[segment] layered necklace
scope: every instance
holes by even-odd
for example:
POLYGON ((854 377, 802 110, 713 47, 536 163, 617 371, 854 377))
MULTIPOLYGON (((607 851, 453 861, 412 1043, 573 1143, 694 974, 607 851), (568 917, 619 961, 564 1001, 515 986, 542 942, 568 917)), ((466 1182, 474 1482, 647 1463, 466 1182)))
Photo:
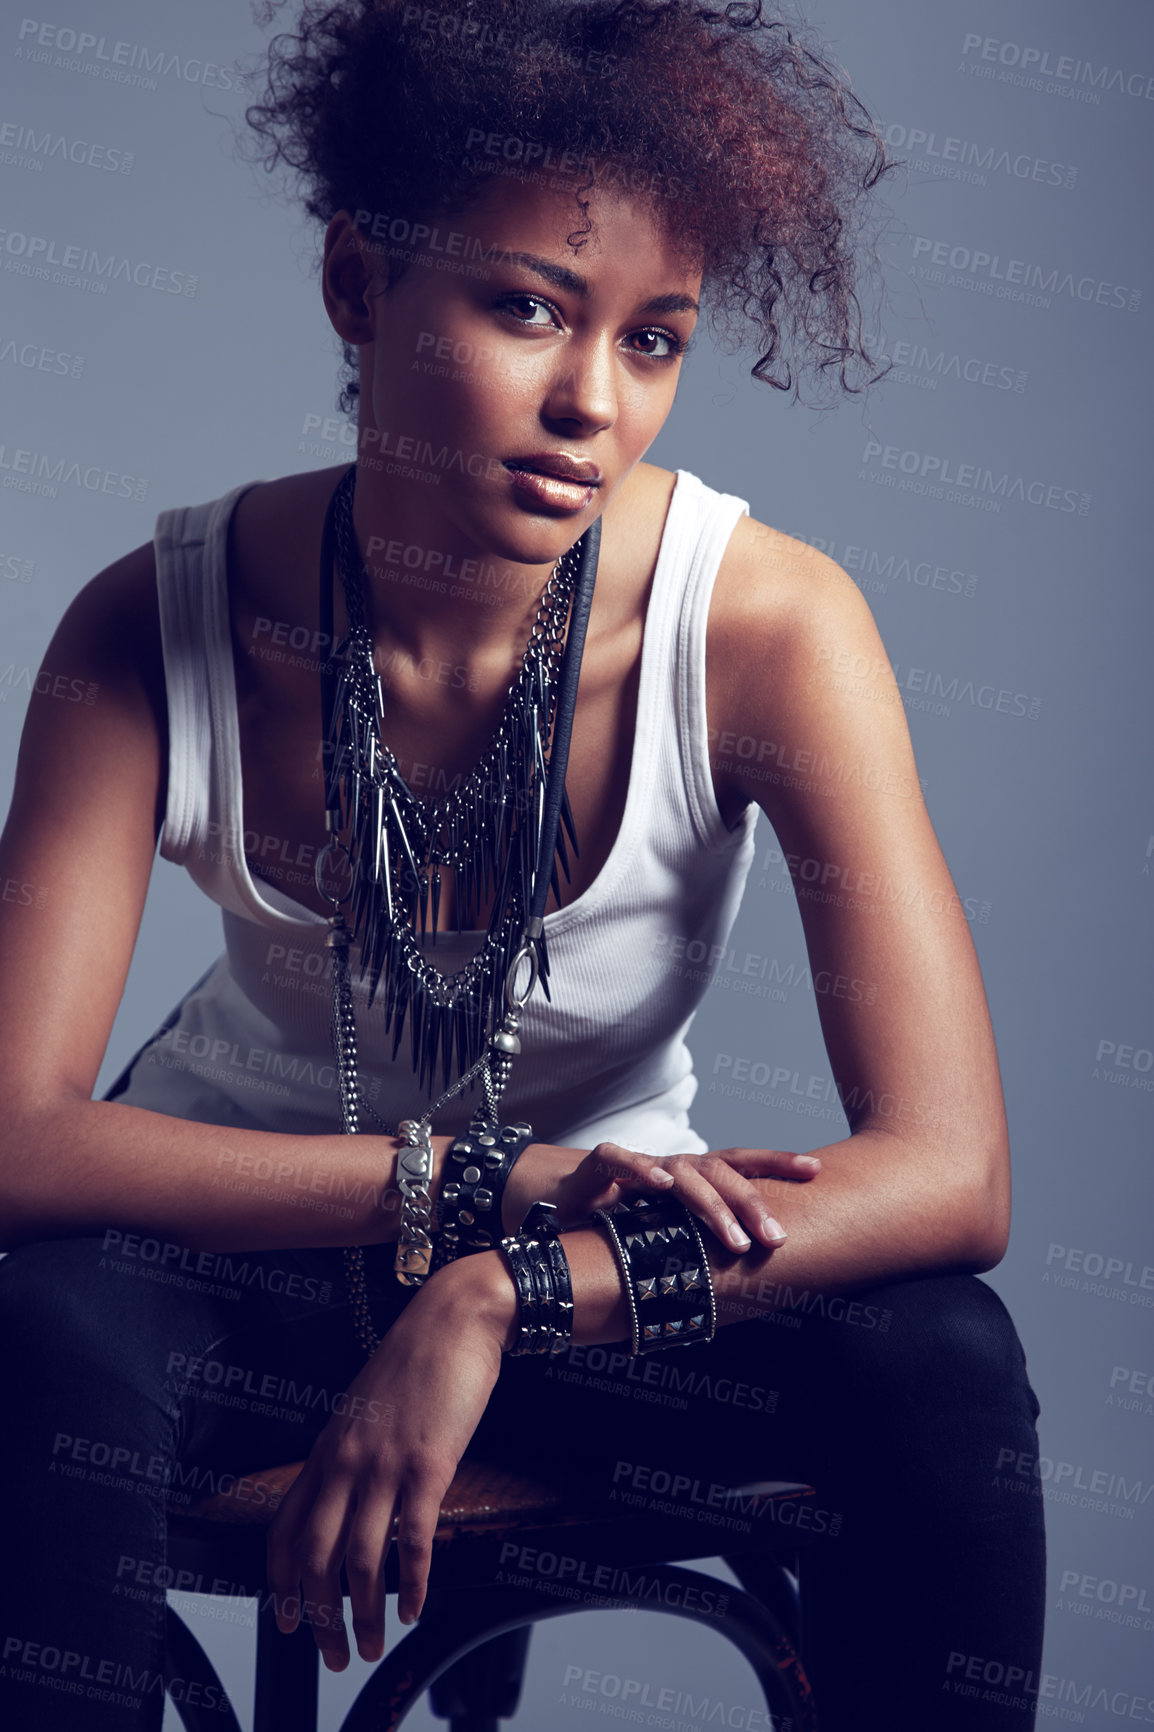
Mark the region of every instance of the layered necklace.
MULTIPOLYGON (((524 652, 494 735, 474 767, 443 796, 421 799, 412 792, 384 738, 385 701, 366 618, 366 575, 352 521, 357 469, 354 464, 336 487, 326 516, 322 555, 322 630, 332 644, 332 570, 335 550, 348 620, 347 635, 321 674, 325 737, 326 825, 340 858, 328 847, 324 889, 332 903, 348 907, 347 942, 342 936, 343 916, 333 916, 337 950, 359 942, 370 1007, 380 993, 395 1059, 407 1020, 413 1066, 423 1090, 433 1091, 438 1064, 445 1088, 453 1072, 474 1073, 483 1061, 503 992, 523 942, 538 877, 558 684, 575 581, 591 531, 559 558, 545 586, 524 652), (443 869, 455 873, 456 932, 474 924, 483 901, 492 896, 492 908, 480 947, 462 968, 448 975, 438 969, 417 940, 429 934, 435 949, 443 869), (334 863, 343 882, 334 890, 334 863)), ((559 893, 558 866, 570 877, 566 835, 575 855, 578 847, 561 767, 559 811, 547 870, 554 893, 559 893)), ((543 926, 532 963, 549 995, 543 926)), ((345 1042, 351 1037, 351 999, 340 1012, 334 1004, 335 1025, 345 1018, 345 1042)))

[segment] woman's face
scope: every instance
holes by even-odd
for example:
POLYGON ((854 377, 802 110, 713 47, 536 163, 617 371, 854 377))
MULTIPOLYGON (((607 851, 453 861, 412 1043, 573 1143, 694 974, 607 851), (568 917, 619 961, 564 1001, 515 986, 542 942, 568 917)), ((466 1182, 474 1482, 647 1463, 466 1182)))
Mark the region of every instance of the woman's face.
POLYGON ((379 283, 368 299, 371 338, 360 347, 360 471, 372 498, 372 512, 420 543, 536 565, 551 563, 605 507, 660 431, 674 399, 682 351, 695 326, 701 272, 680 259, 647 203, 605 192, 592 194, 589 213, 596 229, 577 253, 565 238, 583 224, 571 194, 497 178, 466 213, 431 219, 416 261, 384 292, 383 245, 413 255, 413 238, 379 223, 375 244, 370 219, 335 218, 329 242, 343 219, 346 250, 353 230, 366 243, 379 283), (561 458, 598 484, 586 485, 543 473, 561 458))

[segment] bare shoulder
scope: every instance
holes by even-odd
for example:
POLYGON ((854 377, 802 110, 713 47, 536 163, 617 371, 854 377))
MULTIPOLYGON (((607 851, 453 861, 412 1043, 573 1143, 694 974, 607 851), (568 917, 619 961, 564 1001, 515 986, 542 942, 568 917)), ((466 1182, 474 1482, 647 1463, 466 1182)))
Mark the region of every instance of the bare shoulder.
POLYGON ((315 581, 325 509, 347 464, 319 470, 309 471, 255 484, 241 496, 234 511, 230 528, 229 569, 235 609, 278 610, 303 617, 316 606, 315 581))
POLYGON ((850 576, 833 559, 797 539, 749 517, 737 524, 718 571, 707 627, 706 674, 707 707, 718 801, 728 817, 752 798, 777 822, 784 801, 800 799, 799 788, 813 788, 812 765, 842 762, 847 752, 865 753, 890 784, 916 787, 904 713, 887 654, 868 605, 850 576), (750 770, 750 753, 761 763, 760 774, 750 770), (790 772, 788 776, 769 775, 769 767, 790 772))
POLYGON ((33 683, 20 746, 7 839, 20 838, 31 848, 79 830, 81 812, 101 807, 107 823, 139 823, 145 849, 157 830, 165 802, 168 731, 163 658, 152 543, 144 544, 117 559, 86 583, 66 609, 49 642, 33 683))
POLYGON ((82 587, 61 618, 45 660, 37 691, 63 675, 97 682, 106 697, 135 695, 144 698, 163 728, 165 713, 163 659, 153 543, 148 541, 111 563, 82 587))
POLYGON ((808 633, 840 628, 851 631, 873 621, 870 611, 852 578, 829 556, 799 539, 745 515, 737 523, 719 566, 710 610, 709 638, 716 636, 726 649, 740 652, 744 643, 752 653, 763 652, 771 635, 784 651, 804 641, 808 633))

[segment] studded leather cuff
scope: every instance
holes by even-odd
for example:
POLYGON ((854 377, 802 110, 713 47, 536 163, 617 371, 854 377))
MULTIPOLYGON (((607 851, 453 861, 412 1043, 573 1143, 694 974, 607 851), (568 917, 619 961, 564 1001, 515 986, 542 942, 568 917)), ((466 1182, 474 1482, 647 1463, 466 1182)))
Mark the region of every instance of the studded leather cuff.
POLYGON ((631 1308, 633 1357, 678 1344, 690 1344, 712 1340, 716 1327, 716 1305, 703 1237, 694 1215, 676 1197, 641 1197, 629 1204, 597 1212, 594 1218, 604 1226, 623 1273, 631 1308))
POLYGON ((467 1132, 452 1143, 447 1154, 438 1201, 437 1268, 463 1255, 493 1248, 502 1237, 501 1211, 504 1189, 515 1162, 533 1139, 532 1127, 523 1121, 496 1127, 475 1116, 467 1132))
POLYGON ((519 1234, 503 1237, 499 1243, 515 1286, 519 1304, 518 1337, 509 1351, 511 1355, 536 1354, 556 1355, 568 1349, 572 1332, 573 1302, 569 1266, 550 1203, 536 1202, 526 1215, 519 1234))

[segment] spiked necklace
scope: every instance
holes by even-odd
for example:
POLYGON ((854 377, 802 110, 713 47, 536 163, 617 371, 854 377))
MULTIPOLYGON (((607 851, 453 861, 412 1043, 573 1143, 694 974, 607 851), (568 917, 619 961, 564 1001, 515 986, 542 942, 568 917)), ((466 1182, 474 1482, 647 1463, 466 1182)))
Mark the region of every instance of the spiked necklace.
MULTIPOLYGON (((421 1087, 432 1093, 438 1063, 446 1088, 453 1069, 468 1073, 483 1059, 514 957, 522 945, 532 901, 545 902, 537 892, 553 721, 571 597, 580 560, 580 542, 560 557, 546 585, 521 663, 493 738, 472 769, 445 796, 422 801, 409 787, 384 739, 385 704, 365 615, 366 579, 353 525, 356 466, 338 484, 326 515, 322 552, 322 629, 331 645, 333 551, 342 582, 349 632, 321 673, 325 736, 326 827, 339 844, 345 877, 339 901, 349 906, 348 940, 359 941, 370 1006, 383 986, 384 1023, 395 1058, 408 1020, 412 1061, 421 1087), (417 942, 430 929, 435 948, 443 868, 455 871, 457 932, 474 922, 483 899, 493 896, 488 926, 478 950, 456 974, 442 974, 417 942)), ((576 855, 577 843, 563 781, 549 881, 558 892, 557 865, 570 877, 564 831, 576 855)), ((544 928, 536 935, 537 965, 548 997, 544 928)))

